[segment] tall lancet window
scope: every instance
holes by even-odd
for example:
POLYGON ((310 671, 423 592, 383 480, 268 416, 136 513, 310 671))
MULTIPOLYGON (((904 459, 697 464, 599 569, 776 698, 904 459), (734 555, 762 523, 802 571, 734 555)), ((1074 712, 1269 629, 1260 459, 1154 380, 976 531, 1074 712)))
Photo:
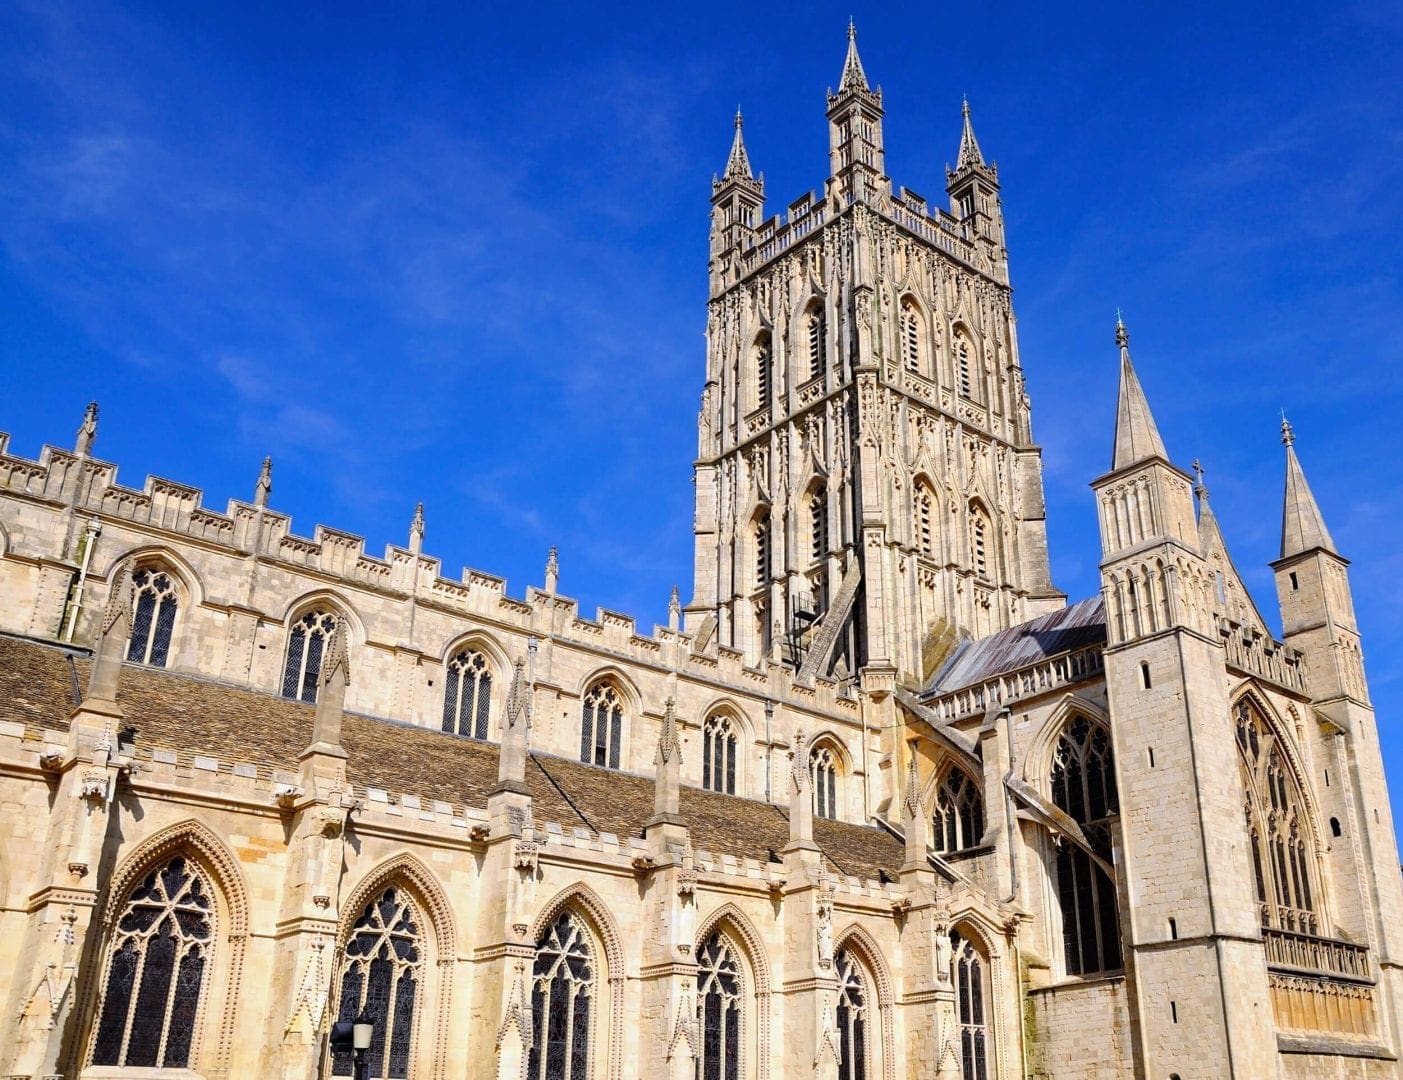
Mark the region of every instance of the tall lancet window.
POLYGON ((623 713, 623 702, 616 688, 610 682, 604 681, 593 685, 585 694, 582 710, 581 762, 615 769, 619 768, 623 713))
POLYGON ((826 355, 825 338, 826 330, 824 310, 821 302, 815 301, 808 309, 804 322, 809 364, 809 379, 817 378, 823 374, 826 366, 826 355))
POLYGON ((327 640, 336 626, 337 617, 332 613, 321 608, 306 613, 293 623, 289 634, 282 692, 282 697, 309 702, 316 702, 321 663, 327 640))
POLYGON ((921 555, 931 559, 935 554, 935 514, 936 500, 931 487, 923 480, 919 480, 914 489, 916 536, 917 547, 921 555))
POLYGON ((192 860, 179 854, 148 874, 133 891, 118 917, 106 958, 92 1057, 93 1066, 189 1069, 192 1041, 214 937, 214 912, 209 885, 192 860))
MULTIPOLYGON (((1114 882, 1089 854, 1070 840, 1060 840, 1056 855, 1057 892, 1061 909, 1064 957, 1067 975, 1084 975, 1121 968, 1122 960, 1118 907, 1114 882)), ((1069 722, 1059 738, 1054 753, 1051 780, 1053 802, 1079 824, 1093 848, 1106 864, 1111 863, 1111 819, 1119 813, 1111 741, 1105 730, 1080 715, 1069 722)))
POLYGON ((826 486, 819 484, 809 494, 809 508, 811 553, 812 561, 816 564, 822 564, 829 551, 829 535, 828 498, 826 486))
POLYGON ((867 1080, 868 1036, 868 994, 861 968, 846 948, 839 948, 835 954, 834 962, 839 984, 839 994, 836 1016, 839 1038, 840 1061, 839 1080, 867 1080))
POLYGON ((452 657, 447 667, 442 724, 442 731, 483 739, 487 739, 492 677, 486 658, 480 651, 465 648, 452 657))
POLYGON ((937 791, 934 818, 934 833, 938 849, 945 852, 954 852, 977 846, 981 841, 984 830, 984 812, 979 784, 959 768, 952 767, 947 770, 937 791))
POLYGON ((838 772, 836 760, 832 749, 826 745, 820 745, 812 750, 809 757, 809 764, 814 814, 829 819, 837 819, 837 790, 838 772))
POLYGON ((754 361, 756 396, 755 408, 760 409, 769 405, 771 396, 773 363, 770 334, 766 331, 757 338, 754 348, 754 361))
POLYGON ((132 575, 135 597, 131 633, 126 660, 162 667, 166 666, 172 640, 178 601, 174 582, 170 574, 158 568, 142 567, 132 575))
POLYGON ((983 960, 972 944, 957 931, 950 934, 951 946, 951 979, 956 992, 956 1016, 960 1040, 962 1080, 988 1080, 990 1071, 989 1067, 986 980, 983 960))
MULTIPOLYGON (((363 1010, 375 1020, 375 1030, 366 1057, 371 1077, 399 1080, 409 1077, 416 1005, 423 979, 424 945, 420 929, 421 919, 406 889, 391 885, 366 905, 350 931, 340 962, 337 1018, 352 1022, 363 1010)), ((332 1058, 333 1076, 352 1076, 352 1055, 339 1053, 332 1058)))
POLYGON ((981 505, 971 504, 969 517, 971 565, 974 571, 981 578, 989 578, 989 570, 991 563, 991 530, 988 516, 981 505))
POLYGON ((753 527, 755 588, 762 588, 768 585, 770 579, 771 559, 770 519, 768 513, 764 513, 757 517, 753 527))
POLYGON ((902 355, 908 370, 919 373, 922 369, 921 326, 921 314, 920 309, 913 297, 907 296, 902 299, 900 307, 900 335, 902 355))
POLYGON ((697 1080, 739 1080, 741 1063, 741 1019, 742 991, 741 970, 734 946, 719 932, 714 932, 701 944, 697 954, 697 1010, 701 1041, 701 1054, 697 1064, 697 1080))
POLYGON ((972 400, 976 399, 977 383, 973 345, 966 332, 960 327, 953 336, 952 347, 955 369, 956 383, 960 396, 972 400))
POLYGON ((735 794, 737 734, 735 726, 730 717, 722 713, 713 713, 704 723, 703 772, 703 786, 708 789, 726 794, 735 794))
POLYGON ((593 949, 584 925, 578 916, 568 910, 561 913, 537 943, 533 972, 532 1005, 532 1026, 533 1040, 528 1059, 527 1080, 588 1080, 590 1073, 590 1047, 593 1005, 597 990, 597 975, 593 949))
POLYGON ((1251 846, 1255 884, 1262 925, 1307 934, 1319 932, 1313 886, 1313 831, 1302 803, 1300 787, 1271 725, 1250 699, 1243 699, 1236 707, 1237 738, 1245 797, 1245 813, 1251 846))

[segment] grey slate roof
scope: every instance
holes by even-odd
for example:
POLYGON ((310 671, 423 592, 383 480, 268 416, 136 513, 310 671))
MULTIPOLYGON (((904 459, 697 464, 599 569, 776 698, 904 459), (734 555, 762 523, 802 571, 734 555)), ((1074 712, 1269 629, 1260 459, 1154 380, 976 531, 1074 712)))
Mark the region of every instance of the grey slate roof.
POLYGON ((923 692, 922 697, 929 698, 971 685, 1069 651, 1106 641, 1106 629, 1102 598, 1098 595, 980 639, 963 642, 941 668, 923 692))

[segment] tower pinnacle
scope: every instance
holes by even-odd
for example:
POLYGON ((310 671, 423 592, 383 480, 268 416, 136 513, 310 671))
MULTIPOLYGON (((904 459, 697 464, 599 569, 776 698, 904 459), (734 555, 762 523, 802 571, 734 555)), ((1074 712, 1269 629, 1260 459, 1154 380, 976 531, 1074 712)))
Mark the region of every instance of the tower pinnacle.
POLYGON ((838 90, 839 94, 852 89, 857 89, 870 92, 870 87, 857 50, 855 22, 850 18, 848 30, 848 43, 843 70, 838 90))
POLYGON ((973 129, 969 102, 967 96, 962 102, 962 132, 956 168, 956 172, 971 167, 987 167, 973 129))
POLYGON ((743 115, 738 105, 734 123, 734 133, 733 142, 722 179, 736 179, 753 180, 753 174, 743 139, 743 115))
POLYGON ((1121 367, 1112 469, 1116 470, 1130 466, 1151 457, 1168 460, 1166 451, 1146 399, 1131 362, 1128 331, 1122 319, 1118 316, 1116 331, 1116 342, 1120 349, 1121 367))
POLYGON ((1283 559, 1317 548, 1335 552, 1335 546, 1303 471, 1294 448, 1295 437, 1291 425, 1283 415, 1281 439, 1286 448, 1287 464, 1284 495, 1281 555, 1283 559))

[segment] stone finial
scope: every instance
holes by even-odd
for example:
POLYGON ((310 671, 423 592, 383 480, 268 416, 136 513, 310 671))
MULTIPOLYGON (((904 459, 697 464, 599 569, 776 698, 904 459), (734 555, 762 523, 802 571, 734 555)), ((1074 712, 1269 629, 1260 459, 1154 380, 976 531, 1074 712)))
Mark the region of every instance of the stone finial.
POLYGON ((839 94, 849 90, 871 91, 859 56, 856 42, 857 34, 854 20, 850 18, 847 34, 847 50, 838 90, 839 94))
POLYGON ((545 591, 549 594, 553 595, 557 592, 559 572, 558 550, 555 545, 551 545, 548 551, 544 577, 545 591))
POLYGON ((83 420, 76 434, 75 453, 80 456, 85 457, 90 454, 97 432, 98 405, 97 401, 91 401, 86 408, 83 420))
POLYGON ((753 179, 753 173, 743 139, 743 117, 739 105, 734 120, 734 131, 733 142, 722 179, 740 179, 749 180, 753 179))
POLYGON ((421 554, 425 526, 424 509, 424 503, 418 502, 409 527, 409 548, 416 555, 421 554))
POLYGON ((674 585, 671 591, 668 609, 668 625, 670 630, 676 631, 680 628, 681 612, 681 606, 680 595, 678 586, 674 585))
POLYGON ((518 657, 514 664, 513 675, 505 708, 505 725, 508 730, 514 729, 520 724, 524 724, 528 714, 528 698, 525 674, 526 664, 524 658, 518 657))
POLYGON ((680 823, 680 785, 681 747, 677 727, 675 700, 670 696, 666 703, 655 758, 655 809, 652 821, 680 823))
POLYGON ((129 645, 132 625, 135 588, 133 580, 134 565, 130 559, 122 563, 114 572, 107 602, 94 647, 93 660, 84 704, 94 701, 106 703, 109 712, 115 706, 119 671, 129 645))
POLYGON ((271 456, 264 456, 260 472, 255 485, 254 504, 258 509, 266 508, 272 488, 272 461, 271 456))
POLYGON ((929 841, 930 821, 925 813, 921 795, 918 762, 914 744, 908 746, 908 765, 906 773, 903 808, 905 812, 904 831, 905 846, 904 861, 905 868, 925 870, 927 866, 927 852, 929 841))
POLYGON ((337 619, 323 650, 322 665, 319 675, 312 744, 305 753, 314 752, 344 757, 345 752, 341 745, 341 739, 346 693, 350 680, 350 666, 348 642, 348 627, 345 618, 337 619))

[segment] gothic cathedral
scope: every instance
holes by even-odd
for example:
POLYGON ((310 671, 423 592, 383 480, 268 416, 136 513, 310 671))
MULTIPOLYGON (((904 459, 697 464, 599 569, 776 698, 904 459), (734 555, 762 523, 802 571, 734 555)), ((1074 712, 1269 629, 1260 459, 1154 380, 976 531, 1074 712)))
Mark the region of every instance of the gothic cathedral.
POLYGON ((1101 594, 1069 604, 1049 575, 1042 478, 1012 312, 998 173, 977 142, 967 104, 945 210, 885 176, 882 94, 868 83, 851 28, 838 89, 827 96, 830 167, 824 186, 768 219, 737 118, 729 159, 712 187, 706 357, 695 467, 695 585, 654 628, 563 594, 557 552, 520 598, 497 575, 469 569, 452 579, 425 549, 422 506, 402 544, 368 555, 362 538, 324 525, 301 537, 271 503, 272 463, 265 460, 251 499, 208 510, 198 489, 152 476, 135 489, 94 453, 99 411, 90 405, 73 447, 17 457, 0 434, 0 1076, 10 1080, 309 1080, 351 1076, 354 1058, 328 1037, 337 1021, 369 1024, 368 1076, 422 1080, 994 1080, 1131 1077, 1147 1080, 1394 1078, 1403 1044, 1403 880, 1348 575, 1284 425, 1285 491, 1277 589, 1283 639, 1276 640, 1234 566, 1202 482, 1170 459, 1118 324, 1119 394, 1108 472, 1093 480, 1101 534, 1101 594))

